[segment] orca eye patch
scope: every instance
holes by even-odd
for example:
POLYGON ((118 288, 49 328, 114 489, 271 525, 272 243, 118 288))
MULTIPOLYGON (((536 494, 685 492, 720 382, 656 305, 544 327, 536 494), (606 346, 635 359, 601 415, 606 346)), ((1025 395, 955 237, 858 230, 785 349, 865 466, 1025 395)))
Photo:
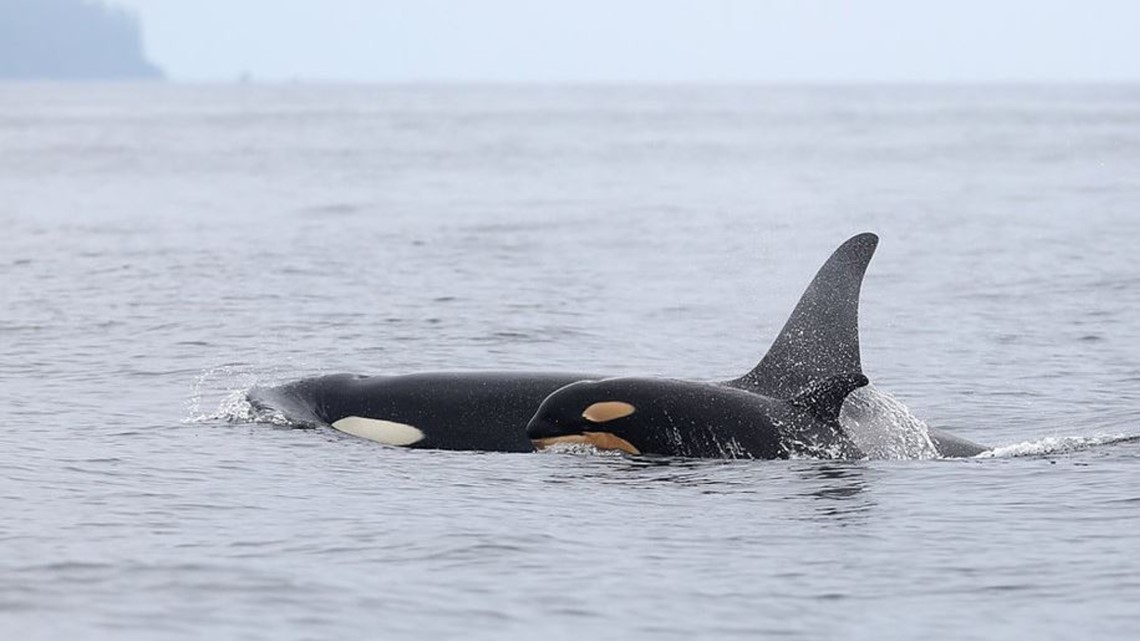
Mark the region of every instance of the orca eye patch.
POLYGON ((593 423, 604 423, 633 414, 636 410, 635 406, 621 401, 606 401, 592 404, 582 413, 583 418, 593 423))

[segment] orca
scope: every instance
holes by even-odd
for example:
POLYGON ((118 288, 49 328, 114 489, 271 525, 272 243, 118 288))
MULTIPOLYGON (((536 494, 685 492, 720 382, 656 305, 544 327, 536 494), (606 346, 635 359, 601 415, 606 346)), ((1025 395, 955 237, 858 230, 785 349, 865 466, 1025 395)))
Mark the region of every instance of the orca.
MULTIPOLYGON (((291 424, 302 427, 331 427, 342 432, 387 444, 411 448, 511 452, 532 452, 536 447, 526 430, 537 409, 555 392, 573 384, 606 379, 596 374, 568 372, 436 372, 383 376, 337 374, 299 380, 275 387, 254 387, 246 395, 254 409, 278 411, 291 424)), ((860 362, 857 315, 859 294, 863 276, 879 240, 874 234, 864 233, 851 238, 839 247, 817 273, 767 354, 750 372, 736 379, 717 383, 690 383, 704 393, 707 387, 747 405, 756 398, 766 399, 773 418, 782 410, 797 411, 794 401, 806 403, 826 389, 830 397, 863 380, 860 362)), ((953 453, 987 449, 946 434, 936 440, 932 429, 932 442, 946 444, 947 456, 974 454, 953 453)))
POLYGON ((277 387, 253 388, 246 397, 256 409, 280 411, 291 424, 302 427, 329 426, 342 432, 390 445, 427 449, 511 452, 531 452, 535 449, 525 433, 525 425, 540 402, 553 391, 573 382, 599 378, 590 374, 523 372, 429 372, 404 375, 372 376, 337 374, 305 379, 277 387))
MULTIPOLYGON (((858 325, 858 310, 862 281, 879 239, 874 234, 859 234, 837 249, 813 279, 767 354, 753 370, 739 378, 724 382, 704 383, 666 379, 622 378, 572 383, 546 397, 527 425, 528 436, 539 450, 562 444, 581 444, 633 454, 701 458, 785 459, 795 457, 853 459, 866 457, 838 420, 847 395, 869 382, 862 371, 858 325)), ((975 456, 988 448, 934 429, 929 429, 930 443, 942 458, 975 456)))
POLYGON ((869 382, 862 373, 853 372, 815 381, 794 397, 779 399, 721 384, 650 378, 617 378, 573 383, 546 397, 526 427, 528 436, 539 450, 561 444, 587 444, 601 450, 618 450, 628 454, 694 458, 786 459, 791 458, 855 459, 866 457, 840 426, 839 414, 847 394, 869 382))

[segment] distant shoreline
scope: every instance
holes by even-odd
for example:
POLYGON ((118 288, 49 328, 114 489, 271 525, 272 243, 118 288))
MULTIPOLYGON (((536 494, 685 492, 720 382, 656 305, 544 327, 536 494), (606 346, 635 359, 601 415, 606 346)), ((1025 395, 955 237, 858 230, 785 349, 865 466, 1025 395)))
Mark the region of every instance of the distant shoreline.
POLYGON ((94 81, 117 80, 153 81, 166 79, 163 70, 148 60, 143 52, 141 26, 137 17, 131 12, 99 2, 86 2, 82 0, 9 0, 0 4, 0 81, 94 81))

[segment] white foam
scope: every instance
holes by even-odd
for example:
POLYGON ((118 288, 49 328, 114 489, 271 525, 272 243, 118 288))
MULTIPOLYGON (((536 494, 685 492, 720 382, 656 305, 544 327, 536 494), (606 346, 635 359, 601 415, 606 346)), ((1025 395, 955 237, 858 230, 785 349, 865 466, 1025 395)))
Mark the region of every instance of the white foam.
POLYGON ((350 416, 338 420, 332 423, 332 427, 342 432, 388 445, 403 446, 411 445, 425 438, 425 434, 416 427, 402 423, 391 421, 362 417, 350 416))
POLYGON ((187 416, 183 419, 183 423, 210 423, 219 421, 233 423, 267 423, 280 426, 290 426, 291 422, 279 411, 253 407, 246 396, 251 388, 275 378, 275 371, 244 364, 228 364, 207 369, 200 373, 191 387, 191 394, 185 404, 187 416), (205 409, 210 398, 218 398, 217 405, 213 410, 205 409))
POLYGON ((939 458, 939 453, 930 438, 928 426, 920 419, 913 415, 903 403, 889 394, 878 389, 872 384, 859 389, 849 395, 843 406, 840 418, 841 425, 858 447, 871 459, 893 459, 898 460, 939 458))
POLYGON ((618 450, 601 450, 591 444, 583 443, 554 443, 536 451, 541 454, 557 454, 583 456, 621 457, 625 454, 618 450))
POLYGON ((1114 435, 1079 436, 1048 437, 1035 441, 1030 441, 993 448, 976 456, 975 458, 1006 458, 1049 455, 1074 452, 1111 444, 1136 440, 1140 440, 1140 435, 1116 434, 1114 435))

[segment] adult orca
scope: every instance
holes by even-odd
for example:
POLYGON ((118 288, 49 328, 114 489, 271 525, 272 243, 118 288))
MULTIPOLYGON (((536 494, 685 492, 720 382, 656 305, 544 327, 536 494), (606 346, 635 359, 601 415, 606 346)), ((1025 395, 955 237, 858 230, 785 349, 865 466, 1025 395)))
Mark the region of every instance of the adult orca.
MULTIPOLYGON (((619 450, 627 453, 700 458, 864 458, 864 454, 838 420, 845 399, 852 391, 869 383, 862 371, 858 325, 858 308, 862 281, 878 240, 873 234, 860 234, 843 244, 817 273, 767 354, 752 371, 738 379, 717 383, 641 378, 620 378, 572 383, 548 396, 528 423, 527 434, 539 450, 558 444, 587 444, 603 450, 619 450)), ((988 448, 934 429, 928 429, 931 444, 942 457, 965 457, 979 454, 988 448)))
MULTIPOLYGON (((433 372, 404 375, 378 376, 339 374, 306 379, 274 387, 255 387, 246 396, 255 408, 279 411, 292 424, 304 427, 330 426, 340 431, 391 445, 430 449, 526 452, 536 449, 525 429, 540 404, 555 391, 574 383, 605 378, 586 373, 500 372, 433 372)), ((879 241, 873 233, 856 235, 838 248, 816 275, 770 350, 753 370, 739 378, 711 385, 724 390, 776 398, 789 398, 806 392, 808 383, 859 372, 860 376, 857 313, 859 291, 865 271, 879 241)), ((948 436, 948 442, 976 447, 976 454, 986 449, 948 436)))
POLYGON ((619 450, 627 453, 695 458, 784 459, 794 457, 841 459, 865 458, 863 453, 839 424, 839 414, 847 394, 869 382, 861 372, 851 372, 812 382, 803 391, 787 399, 779 399, 721 384, 650 378, 619 378, 571 383, 547 397, 528 424, 527 433, 539 450, 557 444, 588 444, 604 450, 619 450))
POLYGON ((599 378, 588 374, 524 372, 430 372, 404 375, 374 376, 339 374, 300 380, 277 387, 252 389, 246 396, 255 408, 280 411, 292 424, 304 427, 330 426, 342 432, 390 445, 429 449, 518 452, 530 452, 535 450, 525 432, 525 425, 539 403, 553 391, 573 382, 599 378))

